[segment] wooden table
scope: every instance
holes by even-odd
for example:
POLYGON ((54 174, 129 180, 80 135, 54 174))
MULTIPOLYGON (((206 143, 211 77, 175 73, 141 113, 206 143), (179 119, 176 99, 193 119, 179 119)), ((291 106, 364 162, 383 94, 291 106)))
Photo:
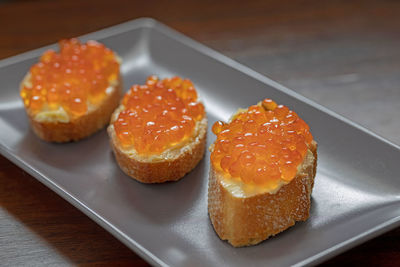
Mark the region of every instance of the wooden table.
MULTIPOLYGON (((108 1, 61 1, 0 1, 0 59, 52 43, 62 38, 77 36, 136 18, 146 16, 155 18, 193 38, 247 65, 310 98, 361 124, 400 145, 400 3, 395 1, 255 1, 244 4, 240 1, 202 1, 190 3, 186 1, 108 1)), ((21 265, 147 265, 147 263, 75 208, 3 157, 0 156, 0 265, 16 266, 21 265)), ((400 227, 327 261, 326 265, 339 265, 345 263, 361 265, 400 265, 400 227)))

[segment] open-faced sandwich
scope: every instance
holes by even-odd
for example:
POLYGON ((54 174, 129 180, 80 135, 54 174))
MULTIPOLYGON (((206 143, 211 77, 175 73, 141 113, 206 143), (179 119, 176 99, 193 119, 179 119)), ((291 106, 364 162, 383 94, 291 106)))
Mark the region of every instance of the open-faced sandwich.
POLYGON ((116 159, 120 167, 126 174, 143 183, 158 183, 178 180, 195 167, 204 155, 207 126, 207 119, 203 105, 198 99, 197 93, 191 81, 177 77, 161 80, 154 76, 147 78, 146 85, 134 85, 125 95, 120 106, 113 113, 108 131, 116 159))
POLYGON ((270 99, 266 99, 261 102, 246 109, 239 109, 228 123, 217 121, 212 128, 218 139, 210 147, 211 157, 208 198, 208 210, 211 221, 217 234, 222 240, 226 240, 236 247, 254 245, 294 225, 296 221, 305 221, 309 216, 311 196, 316 171, 317 153, 317 144, 313 139, 308 126, 298 115, 285 106, 278 105, 270 99))
POLYGON ((77 39, 59 41, 60 49, 59 53, 49 49, 42 55, 38 63, 32 66, 21 83, 20 94, 23 100, 33 131, 41 138, 46 141, 59 142, 77 141, 90 135, 107 125, 114 110, 118 105, 122 93, 121 90, 122 86, 120 72, 120 59, 115 53, 96 41, 89 41, 85 44, 81 44, 77 39))

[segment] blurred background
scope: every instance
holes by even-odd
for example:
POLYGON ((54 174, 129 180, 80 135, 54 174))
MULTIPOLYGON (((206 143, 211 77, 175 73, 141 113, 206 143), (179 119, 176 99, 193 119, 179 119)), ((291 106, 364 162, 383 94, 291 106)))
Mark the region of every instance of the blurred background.
MULTIPOLYGON (((246 1, 124 1, 120 0, 74 1, 63 0, 55 1, 36 0, 32 1, 0 1, 0 59, 56 42, 60 39, 77 36, 140 17, 152 17, 194 39, 238 61, 326 107, 358 123, 398 145, 400 141, 400 1, 246 1)), ((69 204, 4 158, 0 157, 0 265, 38 264, 43 263, 65 265, 71 264, 94 265, 100 264, 147 265, 139 257, 69 204)), ((349 263, 384 265, 400 264, 400 229, 396 229, 332 259, 326 265, 349 263)))

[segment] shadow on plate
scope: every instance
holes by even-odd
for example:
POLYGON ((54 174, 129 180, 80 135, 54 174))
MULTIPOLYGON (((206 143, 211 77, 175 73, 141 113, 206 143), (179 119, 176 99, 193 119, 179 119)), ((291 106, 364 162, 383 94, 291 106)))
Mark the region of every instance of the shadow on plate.
POLYGON ((41 140, 40 138, 36 136, 32 129, 26 129, 24 137, 22 139, 16 147, 17 154, 23 154, 24 158, 27 158, 42 162, 55 168, 65 170, 65 169, 69 170, 90 168, 99 162, 100 158, 104 157, 109 153, 110 149, 108 142, 108 138, 105 128, 86 138, 76 142, 60 143, 52 143, 41 140))
MULTIPOLYGON (((270 266, 282 261, 282 257, 290 258, 290 251, 295 251, 299 249, 298 247, 303 246, 301 240, 307 236, 310 230, 313 211, 317 208, 318 205, 312 197, 311 202, 310 216, 308 220, 304 222, 296 222, 295 225, 276 235, 268 238, 256 245, 244 247, 235 248, 226 241, 221 240, 218 236, 210 222, 210 231, 207 232, 210 245, 209 245, 216 254, 215 258, 220 258, 232 253, 239 254, 243 260, 242 264, 239 261, 238 265, 244 264, 250 260, 255 265, 259 264, 261 266, 267 262, 270 266)), ((286 263, 290 266, 290 261, 286 263)))
POLYGON ((208 165, 206 163, 207 154, 192 171, 187 174, 181 179, 175 182, 169 182, 158 184, 144 184, 137 181, 128 176, 118 167, 114 156, 110 153, 112 160, 116 167, 115 172, 112 178, 115 187, 123 201, 120 203, 125 203, 130 206, 133 211, 138 212, 148 220, 158 224, 167 224, 179 220, 179 218, 190 212, 190 209, 195 206, 195 202, 202 198, 201 194, 206 194, 208 165))

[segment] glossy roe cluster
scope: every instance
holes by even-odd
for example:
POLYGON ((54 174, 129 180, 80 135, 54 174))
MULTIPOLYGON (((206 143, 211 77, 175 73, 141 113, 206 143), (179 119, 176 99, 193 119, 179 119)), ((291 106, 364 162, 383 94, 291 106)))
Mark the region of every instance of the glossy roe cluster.
POLYGON ((308 145, 313 139, 308 126, 296 113, 288 109, 286 106, 278 105, 270 99, 266 99, 258 105, 253 105, 246 111, 236 114, 230 123, 226 124, 218 120, 212 127, 212 132, 218 136, 211 157, 211 161, 214 168, 225 173, 226 177, 240 178, 245 184, 253 184, 275 188, 281 180, 288 182, 294 178, 297 172, 297 168, 302 162, 307 152, 308 145))
POLYGON ((138 153, 144 155, 158 154, 191 136, 197 122, 203 118, 205 113, 203 104, 197 101, 197 94, 195 88, 190 80, 174 77, 170 79, 159 80, 156 76, 151 76, 147 80, 145 85, 134 85, 124 97, 122 103, 125 108, 119 115, 114 124, 115 131, 120 142, 125 148, 129 148, 133 146, 138 153))
POLYGON ((90 41, 85 44, 81 44, 77 39, 70 39, 59 41, 60 53, 50 50, 46 51, 41 57, 39 62, 30 68, 30 72, 31 76, 28 82, 24 84, 21 93, 25 106, 34 114, 41 111, 58 110, 61 106, 71 117, 83 115, 88 111, 88 104, 96 105, 102 101, 106 95, 106 90, 110 83, 117 80, 119 73, 119 64, 114 53, 103 45, 94 41, 90 41))

